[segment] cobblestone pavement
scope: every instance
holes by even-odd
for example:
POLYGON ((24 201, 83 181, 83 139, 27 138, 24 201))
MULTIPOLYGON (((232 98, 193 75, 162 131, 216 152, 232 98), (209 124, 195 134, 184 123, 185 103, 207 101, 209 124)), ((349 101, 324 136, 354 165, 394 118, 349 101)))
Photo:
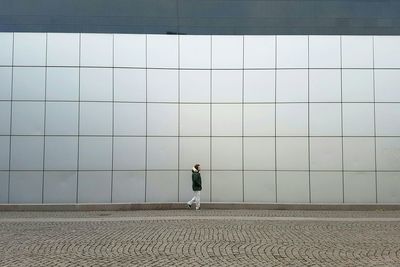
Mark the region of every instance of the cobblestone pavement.
POLYGON ((164 211, 93 212, 0 212, 0 266, 238 266, 400 266, 400 212, 396 211, 351 212, 327 211, 300 211, 204 210, 198 211, 180 210, 164 211))

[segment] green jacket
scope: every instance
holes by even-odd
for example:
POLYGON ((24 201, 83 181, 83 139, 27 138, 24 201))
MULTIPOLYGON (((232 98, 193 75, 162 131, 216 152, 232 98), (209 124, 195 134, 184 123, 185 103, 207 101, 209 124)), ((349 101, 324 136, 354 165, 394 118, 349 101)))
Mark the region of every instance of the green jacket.
POLYGON ((202 185, 201 176, 199 172, 196 172, 192 170, 192 187, 193 191, 201 191, 202 189, 202 185))

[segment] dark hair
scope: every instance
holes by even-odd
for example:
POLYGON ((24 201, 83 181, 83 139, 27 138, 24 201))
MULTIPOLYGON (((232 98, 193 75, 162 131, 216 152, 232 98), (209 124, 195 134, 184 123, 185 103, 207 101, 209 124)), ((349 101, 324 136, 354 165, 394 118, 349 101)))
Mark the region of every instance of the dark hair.
POLYGON ((197 164, 194 166, 197 171, 198 169, 198 168, 200 165, 201 164, 197 164))

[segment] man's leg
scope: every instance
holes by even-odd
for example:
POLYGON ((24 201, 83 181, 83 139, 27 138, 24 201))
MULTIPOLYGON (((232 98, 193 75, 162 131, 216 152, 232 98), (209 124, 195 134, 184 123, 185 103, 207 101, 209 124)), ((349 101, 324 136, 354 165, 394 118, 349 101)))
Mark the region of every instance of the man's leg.
POLYGON ((192 204, 195 200, 196 202, 196 191, 194 191, 194 195, 192 199, 191 200, 187 202, 187 205, 191 207, 192 204))
POLYGON ((196 203, 196 209, 200 209, 200 192, 202 191, 196 191, 195 197, 196 203))

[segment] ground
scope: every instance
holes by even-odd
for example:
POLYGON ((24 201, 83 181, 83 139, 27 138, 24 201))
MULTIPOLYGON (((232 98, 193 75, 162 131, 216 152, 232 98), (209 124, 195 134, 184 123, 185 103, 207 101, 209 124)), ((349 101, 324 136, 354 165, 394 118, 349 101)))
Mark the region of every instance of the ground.
POLYGON ((159 211, 94 212, 0 212, 0 266, 238 266, 400 266, 400 211, 278 211, 256 210, 163 210, 159 211))

